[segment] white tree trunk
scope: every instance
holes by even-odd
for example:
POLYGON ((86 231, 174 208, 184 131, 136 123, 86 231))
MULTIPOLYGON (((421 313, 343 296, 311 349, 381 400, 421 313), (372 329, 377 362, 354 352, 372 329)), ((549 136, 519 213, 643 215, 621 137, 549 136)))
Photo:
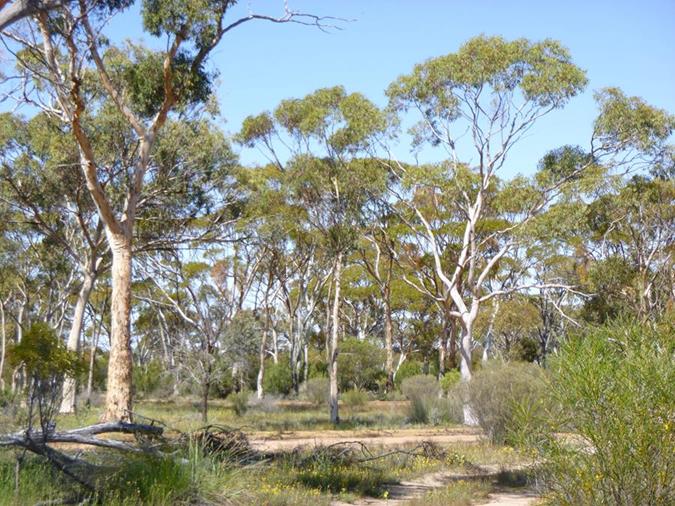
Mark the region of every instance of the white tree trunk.
MULTIPOLYGON (((460 368, 461 380, 466 389, 472 377, 472 359, 471 359, 473 344, 472 329, 475 317, 467 313, 462 318, 462 330, 460 352, 461 357, 460 368)), ((466 399, 463 407, 464 419, 464 424, 470 426, 474 426, 478 425, 478 421, 470 404, 466 399)))
POLYGON ((338 360, 339 318, 342 259, 342 252, 337 257, 333 274, 334 278, 334 297, 332 310, 330 348, 329 355, 330 357, 328 370, 329 372, 329 396, 330 418, 331 423, 339 425, 338 383, 338 360))
MULTIPOLYGON (((67 349, 75 353, 79 352, 83 323, 84 323, 85 311, 95 280, 95 274, 87 271, 84 275, 83 281, 75 307, 70 331, 67 343, 67 349)), ((60 408, 60 413, 74 413, 76 409, 76 401, 77 381, 75 377, 68 376, 64 380, 62 401, 60 408)))

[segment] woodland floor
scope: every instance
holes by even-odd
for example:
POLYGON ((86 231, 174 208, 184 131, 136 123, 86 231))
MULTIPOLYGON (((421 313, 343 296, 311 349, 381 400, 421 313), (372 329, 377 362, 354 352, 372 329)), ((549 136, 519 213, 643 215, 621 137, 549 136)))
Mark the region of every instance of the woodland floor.
MULTIPOLYGON (((337 506, 407 505, 414 506, 460 505, 515 506, 536 504, 537 496, 530 490, 513 482, 500 480, 504 470, 524 476, 531 462, 510 447, 490 445, 479 429, 456 425, 412 425, 406 422, 408 404, 404 401, 371 401, 362 406, 340 407, 344 423, 336 428, 330 424, 324 409, 302 401, 280 401, 271 406, 254 405, 242 416, 236 416, 228 402, 214 401, 210 407, 209 424, 239 429, 244 432, 252 449, 262 454, 275 455, 269 464, 239 471, 234 480, 241 489, 242 504, 337 506), (426 443, 443 451, 443 458, 407 457, 400 455, 377 460, 359 468, 336 468, 337 472, 356 477, 372 484, 373 494, 361 488, 340 488, 332 470, 313 469, 327 481, 316 481, 309 471, 283 463, 286 456, 311 454, 332 445, 365 447, 370 455, 385 455, 398 452, 414 452, 426 443), (461 498, 455 502, 454 489, 461 489, 461 498)), ((204 427, 195 403, 189 400, 163 401, 147 400, 138 404, 135 418, 140 424, 152 420, 163 423, 169 437, 204 427)), ((88 425, 98 421, 101 411, 92 407, 73 416, 61 417, 56 424, 61 430, 88 425)), ((56 445, 62 451, 76 453, 86 449, 72 444, 56 445)), ((111 435, 115 438, 132 440, 130 435, 111 435)), ((223 504, 240 504, 226 499, 223 504)), ((208 504, 222 504, 217 500, 208 504)))

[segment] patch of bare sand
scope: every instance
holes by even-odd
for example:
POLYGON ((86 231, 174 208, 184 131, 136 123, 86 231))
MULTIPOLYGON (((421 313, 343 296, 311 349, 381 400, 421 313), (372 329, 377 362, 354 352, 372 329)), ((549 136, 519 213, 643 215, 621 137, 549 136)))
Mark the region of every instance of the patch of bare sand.
POLYGON ((367 446, 380 446, 387 447, 413 445, 426 441, 441 444, 477 442, 483 437, 480 430, 469 428, 449 428, 447 429, 407 429, 385 430, 351 430, 299 431, 279 433, 267 432, 268 433, 254 432, 248 434, 252 446, 259 451, 289 451, 297 448, 306 447, 325 446, 344 442, 357 441, 367 446))

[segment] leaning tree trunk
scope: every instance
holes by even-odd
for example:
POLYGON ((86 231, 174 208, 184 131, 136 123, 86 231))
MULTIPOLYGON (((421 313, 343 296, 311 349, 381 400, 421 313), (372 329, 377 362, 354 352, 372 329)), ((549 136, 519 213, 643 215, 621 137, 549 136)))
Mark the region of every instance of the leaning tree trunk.
POLYGON ((118 420, 127 421, 131 419, 132 402, 132 365, 130 318, 132 258, 131 242, 129 238, 109 235, 112 254, 112 265, 111 269, 112 281, 111 312, 111 341, 107 383, 106 408, 104 419, 109 421, 118 420))
POLYGON ((332 314, 330 346, 330 357, 328 370, 329 372, 329 396, 330 418, 331 423, 335 424, 339 424, 338 386, 338 360, 339 315, 340 301, 340 291, 342 260, 342 253, 339 253, 336 260, 334 272, 334 297, 332 310, 332 314))
MULTIPOLYGON (((91 272, 85 272, 83 281, 74 310, 72 324, 67 343, 67 349, 75 353, 79 352, 83 323, 84 323, 85 311, 95 280, 95 274, 91 272)), ((62 400, 60 408, 60 413, 74 413, 76 409, 76 401, 77 381, 75 377, 68 376, 64 379, 62 400)))

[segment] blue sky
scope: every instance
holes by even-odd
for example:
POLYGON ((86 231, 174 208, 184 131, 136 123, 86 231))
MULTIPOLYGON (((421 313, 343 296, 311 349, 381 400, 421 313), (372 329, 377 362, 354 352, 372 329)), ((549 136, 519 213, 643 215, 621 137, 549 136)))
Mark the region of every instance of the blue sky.
MULTIPOLYGON (((587 145, 595 112, 592 90, 608 86, 619 86, 628 94, 641 96, 649 102, 675 113, 675 0, 558 1, 554 2, 501 0, 388 0, 288 0, 291 8, 352 19, 341 31, 326 34, 312 28, 254 23, 242 26, 228 35, 213 55, 212 64, 222 74, 218 94, 227 131, 236 131, 245 115, 273 108, 283 98, 301 96, 320 87, 342 84, 350 91, 360 91, 381 105, 386 103, 383 91, 392 80, 425 59, 455 51, 467 39, 480 34, 501 35, 509 39, 524 37, 532 39, 555 38, 569 48, 576 63, 587 71, 590 80, 588 91, 575 99, 564 109, 542 120, 514 152, 506 169, 510 173, 531 171, 546 150, 565 144, 587 145)), ((252 0, 239 6, 274 13, 281 9, 281 0, 252 0)), ((243 160, 254 160, 255 154, 243 153, 243 160)))
MULTIPOLYGON (((344 29, 327 34, 313 28, 295 25, 276 25, 257 21, 245 24, 228 34, 213 54, 210 65, 221 73, 217 91, 226 132, 236 132, 245 116, 274 108, 281 99, 302 96, 318 88, 342 84, 350 91, 360 91, 380 105, 385 105, 384 90, 391 81, 425 59, 455 51, 464 41, 478 34, 501 35, 509 39, 524 37, 532 39, 555 38, 569 48, 576 63, 587 71, 590 81, 588 90, 565 108, 540 121, 531 134, 512 153, 506 172, 530 172, 540 157, 548 150, 564 144, 587 145, 595 112, 592 90, 617 85, 628 94, 641 96, 650 103, 675 113, 675 0, 632 0, 540 1, 528 0, 287 0, 291 9, 355 20, 341 25, 344 29)), ((111 23, 109 34, 112 38, 143 38, 146 43, 155 43, 138 31, 137 11, 132 10, 111 23)), ((242 0, 236 8, 239 15, 249 10, 272 14, 281 14, 284 0, 242 0)), ((255 153, 242 153, 242 161, 251 162, 257 159, 255 153)))

